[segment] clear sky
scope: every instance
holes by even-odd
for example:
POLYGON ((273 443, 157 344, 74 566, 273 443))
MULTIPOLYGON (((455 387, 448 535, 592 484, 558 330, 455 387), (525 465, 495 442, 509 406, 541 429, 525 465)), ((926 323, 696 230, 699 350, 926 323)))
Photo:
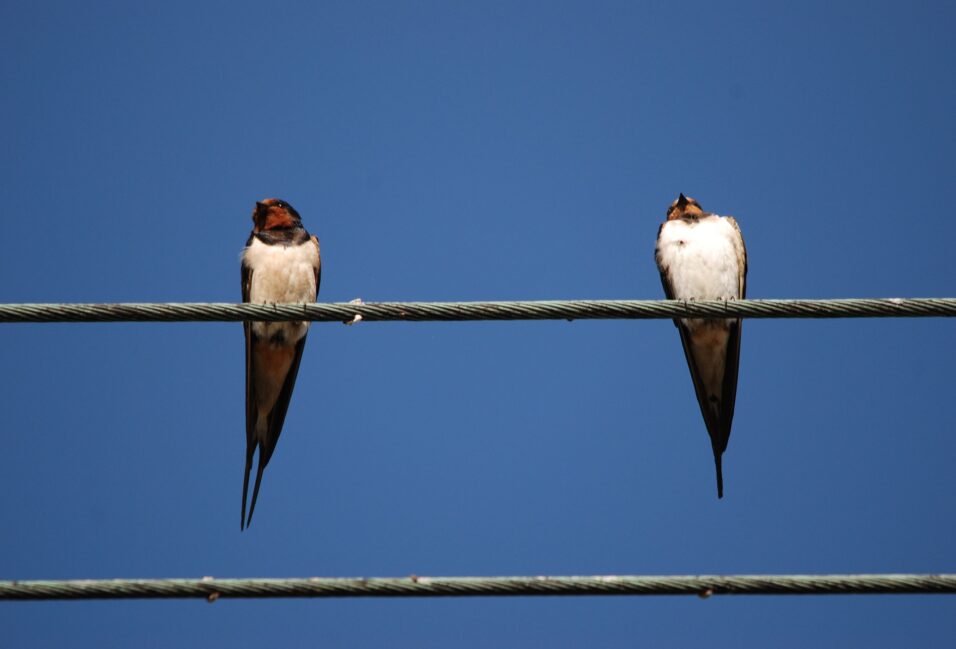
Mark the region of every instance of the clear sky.
MULTIPOLYGON (((749 298, 955 296, 956 11, 951 3, 578 2, 64 3, 0 2, 0 199, 5 204, 0 302, 239 301, 239 257, 255 200, 274 195, 290 201, 323 244, 322 301, 662 298, 653 252, 657 227, 679 191, 739 221, 750 253, 749 298)), ((669 321, 313 324, 282 439, 267 470, 251 530, 239 532, 244 436, 243 335, 239 324, 0 325, 3 460, 0 475, 0 579, 80 578, 899 572, 956 572, 956 411, 953 407, 956 326, 946 319, 745 322, 735 425, 725 460, 725 499, 716 499, 711 450, 675 329, 669 321)), ((0 644, 17 647, 492 646, 938 646, 956 634, 953 596, 577 598, 0 603, 0 644)))

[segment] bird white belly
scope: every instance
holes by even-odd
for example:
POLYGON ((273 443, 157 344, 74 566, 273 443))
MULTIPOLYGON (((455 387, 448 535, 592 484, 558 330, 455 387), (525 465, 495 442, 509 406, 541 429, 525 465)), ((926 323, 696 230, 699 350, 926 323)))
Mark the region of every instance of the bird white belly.
POLYGON ((675 299, 722 300, 736 299, 740 297, 740 270, 733 238, 736 234, 734 228, 721 217, 710 217, 696 222, 679 220, 668 221, 661 233, 660 252, 662 264, 667 269, 675 299))
MULTIPOLYGON (((315 268, 318 263, 318 252, 315 246, 309 241, 297 246, 267 245, 254 237, 252 242, 244 251, 244 261, 252 270, 249 298, 250 303, 270 304, 279 303, 312 303, 316 299, 315 268)), ((256 335, 272 339, 281 331, 286 344, 294 344, 306 334, 309 322, 275 323, 255 322, 251 325, 256 335)))
MULTIPOLYGON (((739 237, 735 228, 723 217, 711 216, 695 221, 686 221, 679 219, 667 222, 661 232, 659 244, 660 263, 666 270, 675 299, 692 300, 727 300, 740 298, 742 270, 739 265, 736 243, 739 237)), ((714 324, 722 321, 693 319, 684 319, 684 323, 692 330, 707 329, 709 323, 714 324)))

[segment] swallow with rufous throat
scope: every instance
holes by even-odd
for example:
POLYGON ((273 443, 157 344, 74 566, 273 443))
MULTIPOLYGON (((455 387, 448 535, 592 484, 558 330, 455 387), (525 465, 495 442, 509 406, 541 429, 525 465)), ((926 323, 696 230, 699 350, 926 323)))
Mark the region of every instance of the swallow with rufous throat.
MULTIPOLYGON (((256 503, 264 470, 272 456, 284 423, 304 349, 309 326, 307 321, 288 322, 244 322, 246 371, 246 431, 247 445, 243 486, 241 530, 250 525, 256 503), (248 518, 246 512, 248 486, 254 452, 259 449, 257 473, 248 518)), ((241 273, 243 302, 262 304, 291 303, 311 303, 317 299, 321 276, 319 240, 306 231, 296 210, 284 200, 270 198, 256 203, 252 216, 253 228, 242 254, 241 273)))
MULTIPOLYGON (((677 300, 732 300, 745 298, 746 290, 747 260, 745 244, 735 219, 704 212, 696 200, 686 197, 681 193, 666 212, 667 219, 659 228, 655 255, 666 297, 677 300)), ((687 319, 674 319, 679 333, 702 415, 711 440, 716 471, 718 498, 723 497, 722 455, 727 447, 733 419, 738 378, 741 326, 741 319, 687 319)))

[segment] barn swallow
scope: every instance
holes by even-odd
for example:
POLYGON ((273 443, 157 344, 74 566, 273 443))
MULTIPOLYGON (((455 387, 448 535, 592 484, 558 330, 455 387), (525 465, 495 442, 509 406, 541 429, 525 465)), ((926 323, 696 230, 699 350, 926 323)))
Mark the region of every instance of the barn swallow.
MULTIPOLYGON (((246 428, 247 446, 243 487, 241 529, 250 525, 258 495, 263 472, 273 453, 283 426, 305 345, 309 322, 244 322, 246 371, 246 428), (259 452, 257 473, 248 518, 246 520, 246 500, 253 455, 258 445, 259 452)), ((286 303, 307 303, 316 301, 321 278, 320 243, 304 229, 299 213, 284 200, 270 198, 257 203, 252 215, 253 228, 242 254, 241 273, 243 302, 263 304, 286 303)))
MULTIPOLYGON (((745 298, 746 288, 747 260, 745 246, 739 227, 734 219, 704 212, 696 200, 686 197, 681 193, 666 212, 666 220, 659 228, 655 255, 666 297, 681 300, 732 300, 745 298)), ((741 328, 741 319, 675 319, 701 411, 711 440, 716 470, 718 498, 723 497, 722 455, 728 444, 734 412, 738 374, 741 328)))

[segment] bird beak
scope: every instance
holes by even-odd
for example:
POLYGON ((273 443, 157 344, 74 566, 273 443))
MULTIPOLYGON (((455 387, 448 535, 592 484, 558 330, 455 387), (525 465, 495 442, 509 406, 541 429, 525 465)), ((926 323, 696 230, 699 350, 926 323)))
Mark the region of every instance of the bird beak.
POLYGON ((252 220, 257 230, 258 229, 264 227, 265 220, 268 215, 270 206, 264 203, 257 201, 256 203, 256 207, 252 215, 252 220))

